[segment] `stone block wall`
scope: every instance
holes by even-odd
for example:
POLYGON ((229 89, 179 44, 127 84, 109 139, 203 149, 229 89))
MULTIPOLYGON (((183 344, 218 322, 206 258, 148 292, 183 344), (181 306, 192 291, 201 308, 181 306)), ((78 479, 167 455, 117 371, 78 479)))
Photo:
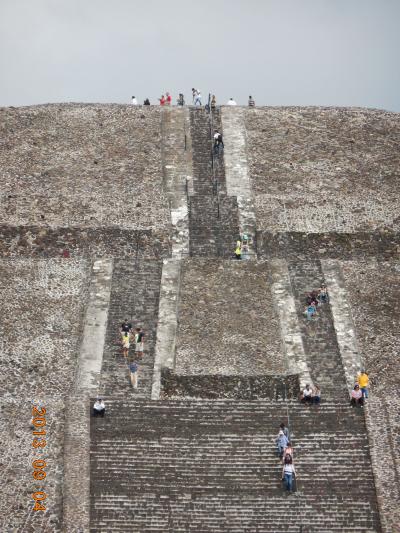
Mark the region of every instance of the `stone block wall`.
POLYGON ((188 399, 192 398, 203 399, 235 399, 239 400, 278 399, 297 398, 299 393, 300 388, 298 375, 280 376, 265 375, 263 376, 228 376, 206 375, 178 375, 168 369, 163 369, 161 383, 162 390, 161 395, 162 399, 176 399, 181 398, 188 399))

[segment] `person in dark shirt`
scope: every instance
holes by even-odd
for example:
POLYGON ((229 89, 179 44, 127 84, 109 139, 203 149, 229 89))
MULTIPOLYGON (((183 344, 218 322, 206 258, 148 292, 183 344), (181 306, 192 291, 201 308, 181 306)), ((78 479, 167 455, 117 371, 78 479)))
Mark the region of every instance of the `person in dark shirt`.
POLYGON ((121 336, 122 337, 124 337, 124 334, 127 333, 129 335, 132 329, 132 324, 128 322, 128 319, 125 319, 120 328, 121 336))
POLYGON ((136 327, 135 340, 135 352, 140 359, 143 355, 144 347, 144 334, 141 328, 139 326, 137 329, 136 327))
POLYGON ((150 105, 150 102, 148 98, 147 97, 144 101, 144 105, 150 105))
POLYGON ((249 96, 248 105, 250 107, 255 107, 255 102, 252 96, 249 96))

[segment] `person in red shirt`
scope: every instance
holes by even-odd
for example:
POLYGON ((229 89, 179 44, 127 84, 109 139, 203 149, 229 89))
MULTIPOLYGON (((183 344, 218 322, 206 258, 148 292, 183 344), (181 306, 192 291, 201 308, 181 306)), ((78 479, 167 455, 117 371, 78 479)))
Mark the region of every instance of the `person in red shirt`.
POLYGON ((166 93, 166 105, 171 105, 172 99, 171 95, 167 92, 166 93))
POLYGON ((163 94, 159 100, 161 106, 164 106, 166 102, 164 95, 163 94))

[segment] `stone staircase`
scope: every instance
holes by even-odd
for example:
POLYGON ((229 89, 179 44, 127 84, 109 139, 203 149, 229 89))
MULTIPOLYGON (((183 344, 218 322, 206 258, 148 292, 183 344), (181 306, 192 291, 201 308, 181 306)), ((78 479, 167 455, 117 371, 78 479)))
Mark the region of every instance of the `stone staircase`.
POLYGON ((337 401, 327 401, 318 408, 304 406, 295 401, 278 401, 264 400, 252 402, 237 401, 152 401, 129 399, 109 400, 106 418, 91 420, 91 532, 125 531, 145 533, 168 532, 174 533, 187 532, 217 533, 270 532, 276 533, 299 532, 329 533, 348 531, 370 533, 379 531, 374 485, 362 412, 337 401), (287 495, 283 490, 280 479, 281 467, 275 454, 274 438, 281 421, 290 424, 298 476, 297 494, 287 495))
POLYGON ((311 262, 303 262, 298 261, 287 264, 300 327, 307 363, 313 383, 321 386, 323 397, 335 398, 346 402, 348 398, 347 387, 331 311, 329 303, 324 303, 318 310, 317 315, 308 321, 304 313, 306 296, 310 292, 318 288, 324 280, 320 261, 311 262))
MULTIPOLYGON (((150 260, 133 260, 115 259, 114 264, 106 335, 101 380, 101 394, 106 397, 120 395, 133 394, 137 397, 150 398, 151 392, 156 334, 162 261, 150 260), (137 391, 131 387, 127 362, 122 354, 120 343, 119 328, 125 318, 132 322, 133 327, 142 327, 145 334, 145 348, 143 360, 139 362, 139 385, 137 391)), ((132 343, 129 354, 131 361, 134 357, 134 348, 132 343)))
MULTIPOLYGON (((236 240, 239 234, 238 210, 236 198, 227 196, 226 193, 224 168, 222 155, 213 160, 212 153, 212 142, 210 136, 211 126, 210 117, 204 109, 191 108, 190 112, 191 134, 193 158, 193 194, 189 199, 189 221, 190 243, 190 255, 208 257, 232 257, 236 240)), ((221 128, 220 123, 219 112, 214 112, 214 129, 221 128)))

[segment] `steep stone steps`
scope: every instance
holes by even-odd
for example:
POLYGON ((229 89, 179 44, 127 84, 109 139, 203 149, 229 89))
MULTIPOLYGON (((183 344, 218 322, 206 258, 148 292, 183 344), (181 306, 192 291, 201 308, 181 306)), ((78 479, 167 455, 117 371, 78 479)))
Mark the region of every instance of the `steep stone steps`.
MULTIPOLYGON (((101 392, 102 396, 133 394, 138 397, 149 398, 151 394, 152 379, 154 362, 154 349, 158 316, 158 308, 162 261, 148 260, 131 261, 125 260, 114 260, 114 267, 103 361, 101 383, 101 392), (128 365, 122 353, 119 330, 121 324, 126 317, 132 323, 133 327, 142 327, 145 334, 144 354, 143 358, 139 363, 139 385, 137 390, 132 389, 129 379, 128 365)), ((134 346, 132 342, 129 354, 130 361, 135 359, 134 346)))
MULTIPOLYGON (((214 257, 218 256, 228 258, 233 257, 235 242, 239 235, 239 229, 238 208, 236 198, 226 196, 225 178, 223 154, 213 160, 212 153, 212 142, 210 137, 211 129, 211 116, 206 113, 204 109, 198 109, 192 108, 190 113, 192 148, 193 180, 193 189, 194 193, 189 200, 189 220, 190 256, 214 257)), ((214 116, 215 123, 214 128, 221 128, 219 115, 217 112, 214 116)))
POLYGON ((319 407, 305 406, 296 401, 175 401, 171 402, 109 399, 106 418, 92 419, 91 478, 91 531, 191 532, 256 531, 281 532, 298 531, 301 524, 314 526, 316 532, 353 531, 379 531, 374 485, 362 412, 340 402, 329 401, 319 407), (275 454, 275 438, 279 424, 289 420, 295 449, 295 461, 298 474, 298 493, 286 496, 280 480, 281 466, 275 454))
POLYGON ((316 289, 324 282, 324 275, 319 261, 313 261, 303 262, 297 261, 288 263, 288 267, 293 294, 308 365, 313 382, 321 386, 323 395, 347 401, 348 395, 343 367, 332 315, 329 303, 322 304, 313 318, 309 321, 304 313, 307 294, 316 289))

